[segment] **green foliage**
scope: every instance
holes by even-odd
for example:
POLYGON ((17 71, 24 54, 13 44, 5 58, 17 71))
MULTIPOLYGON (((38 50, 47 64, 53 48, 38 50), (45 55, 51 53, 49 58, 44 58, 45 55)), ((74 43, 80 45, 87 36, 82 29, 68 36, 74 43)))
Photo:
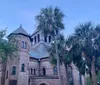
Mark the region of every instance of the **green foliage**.
POLYGON ((87 85, 90 85, 90 77, 87 77, 86 80, 87 85))
MULTIPOLYGON (((63 58, 64 48, 64 43, 65 45, 64 41, 65 43, 64 38, 64 36, 60 35, 59 36, 57 40, 58 51, 60 59, 60 64, 62 62, 63 58)), ((57 63, 56 52, 56 48, 55 43, 51 43, 51 46, 48 51, 49 51, 50 55, 50 60, 52 64, 56 64, 57 63)))
MULTIPOLYGON (((100 63, 100 58, 99 60, 100 56, 100 25, 94 26, 93 25, 91 22, 88 22, 84 24, 79 24, 81 25, 77 26, 74 34, 74 40, 76 37, 76 43, 75 41, 73 45, 72 46, 72 47, 74 51, 72 51, 77 53, 75 54, 76 53, 72 53, 74 57, 73 60, 74 63, 78 68, 81 74, 85 74, 86 72, 89 73, 90 78, 91 76, 90 81, 91 81, 94 76, 95 79, 95 73, 98 73, 100 66, 99 61, 100 63), (92 72, 93 71, 92 69, 95 69, 95 71, 93 75, 92 72), (94 68, 92 68, 93 66, 94 64, 94 68)), ((96 85, 96 79, 92 81, 95 82, 96 85)))
POLYGON ((36 16, 36 20, 38 24, 38 29, 42 30, 42 31, 46 37, 49 33, 53 38, 55 35, 56 32, 58 34, 61 29, 64 29, 63 19, 64 15, 59 8, 55 7, 56 8, 50 7, 46 8, 41 9, 40 14, 36 16))
MULTIPOLYGON (((67 65, 68 65, 72 62, 73 58, 73 56, 72 52, 74 53, 76 52, 74 50, 72 51, 71 46, 72 46, 71 42, 69 38, 65 40, 63 35, 59 35, 58 39, 57 40, 58 44, 57 42, 59 56, 60 60, 60 63, 62 63, 62 62, 67 65), (69 43, 70 41, 70 45, 69 43)), ((50 55, 50 57, 51 63, 56 64, 57 63, 56 59, 55 55, 56 57, 56 50, 54 42, 53 44, 52 42, 51 46, 48 51, 49 51, 50 55)))
POLYGON ((97 75, 97 80, 99 83, 100 85, 100 69, 97 75))
POLYGON ((1 62, 6 62, 9 56, 11 58, 14 56, 16 56, 16 53, 15 53, 17 50, 16 46, 10 43, 8 40, 4 39, 6 32, 6 30, 1 30, 0 33, 0 58, 1 62))
POLYGON ((82 24, 78 25, 75 30, 75 33, 67 39, 65 41, 64 36, 60 35, 60 31, 65 28, 64 27, 63 21, 64 15, 60 10, 60 9, 56 7, 57 8, 47 7, 49 8, 45 8, 41 9, 41 10, 40 14, 36 16, 36 18, 38 25, 38 29, 42 31, 45 36, 50 35, 51 35, 52 38, 54 42, 52 44, 50 50, 49 48, 50 55, 50 59, 53 64, 56 64, 58 56, 56 55, 58 50, 59 57, 60 59, 60 63, 64 62, 64 64, 69 65, 72 61, 78 68, 80 73, 84 75, 87 70, 90 75, 91 73, 91 64, 94 58, 95 60, 95 68, 97 72, 100 68, 100 63, 99 65, 100 59, 99 60, 100 56, 100 25, 94 26, 93 25, 91 22, 89 22, 82 24), (56 48, 57 47, 59 48, 56 48))
MULTIPOLYGON (((98 72, 97 77, 97 79, 98 85, 100 85, 100 72, 98 72)), ((87 85, 90 85, 90 77, 87 77, 86 80, 87 85)))

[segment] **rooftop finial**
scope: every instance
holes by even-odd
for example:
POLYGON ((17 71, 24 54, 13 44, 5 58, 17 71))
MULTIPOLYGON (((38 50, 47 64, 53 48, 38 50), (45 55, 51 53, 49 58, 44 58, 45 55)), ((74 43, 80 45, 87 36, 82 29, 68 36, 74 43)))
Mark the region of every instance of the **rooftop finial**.
POLYGON ((20 28, 22 28, 22 24, 20 24, 20 28))

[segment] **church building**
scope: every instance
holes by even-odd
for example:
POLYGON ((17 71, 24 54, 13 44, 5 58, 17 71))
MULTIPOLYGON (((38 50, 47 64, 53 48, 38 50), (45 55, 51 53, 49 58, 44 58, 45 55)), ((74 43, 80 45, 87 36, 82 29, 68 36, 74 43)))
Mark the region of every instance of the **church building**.
MULTIPOLYGON (((58 76, 57 67, 56 65, 52 65, 50 62, 49 54, 48 50, 48 46, 49 48, 52 41, 51 36, 49 36, 45 37, 41 31, 41 30, 36 29, 32 35, 30 35, 26 32, 22 26, 21 24, 20 27, 16 29, 16 30, 9 34, 8 38, 10 43, 14 36, 15 42, 15 44, 18 49, 17 55, 18 56, 11 59, 8 59, 6 67, 5 75, 6 74, 3 81, 3 71, 0 71, 0 85, 59 85, 59 80, 58 76)), ((74 66, 76 65, 71 64, 69 68, 68 66, 68 74, 67 74, 69 79, 70 85, 85 85, 84 82, 84 77, 79 74, 78 69, 74 66)), ((66 77, 66 73, 64 65, 63 64, 59 67, 61 67, 61 76, 63 85, 66 85, 67 81, 66 77)), ((3 68, 1 63, 0 65, 0 69, 3 68)))

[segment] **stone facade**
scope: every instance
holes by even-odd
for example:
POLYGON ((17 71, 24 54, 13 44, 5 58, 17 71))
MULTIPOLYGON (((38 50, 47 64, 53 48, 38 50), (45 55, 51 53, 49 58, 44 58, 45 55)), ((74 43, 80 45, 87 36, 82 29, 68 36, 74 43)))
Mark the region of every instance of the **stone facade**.
MULTIPOLYGON (((31 36, 20 26, 20 27, 9 35, 9 37, 14 35, 15 39, 18 42, 14 44, 17 44, 18 50, 17 57, 15 57, 12 59, 8 59, 7 66, 6 65, 6 70, 5 85, 58 85, 59 81, 58 74, 57 76, 56 66, 51 64, 48 55, 49 57, 49 54, 47 50, 47 47, 49 47, 51 42, 51 40, 50 36, 49 36, 45 38, 41 31, 36 30, 31 36)), ((82 78, 82 84, 80 84, 79 72, 78 71, 76 67, 72 64, 71 67, 71 73, 72 81, 70 82, 74 83, 69 85, 84 85, 84 78, 82 78)), ((66 85, 66 73, 64 65, 63 64, 59 67, 61 67, 61 73, 63 85, 66 85)), ((0 72, 0 79, 2 75, 2 72, 0 72)), ((0 67, 1 69, 1 65, 0 67)), ((1 82, 1 78, 0 81, 1 82)), ((3 84, 0 84, 1 85, 3 84)))

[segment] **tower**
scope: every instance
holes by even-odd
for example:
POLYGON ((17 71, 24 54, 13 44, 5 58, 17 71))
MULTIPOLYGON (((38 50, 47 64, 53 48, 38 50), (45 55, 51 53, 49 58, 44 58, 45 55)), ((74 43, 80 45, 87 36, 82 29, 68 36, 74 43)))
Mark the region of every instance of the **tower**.
POLYGON ((51 40, 51 36, 47 35, 49 36, 45 37, 42 31, 38 29, 37 28, 31 36, 33 41, 32 43, 32 47, 30 51, 30 57, 35 58, 38 60, 38 63, 34 64, 38 67, 35 67, 33 64, 32 66, 30 62, 29 65, 29 66, 34 69, 34 68, 38 70, 36 70, 38 76, 42 76, 47 72, 48 74, 48 72, 44 70, 48 67, 44 66, 46 65, 44 64, 49 62, 47 61, 42 62, 41 58, 42 60, 43 58, 46 59, 47 59, 47 57, 49 56, 48 49, 49 45, 50 47, 51 40))
MULTIPOLYGON (((37 54, 39 55, 34 56, 33 54, 33 57, 39 58, 48 57, 49 56, 47 48, 50 46, 52 40, 50 35, 46 36, 44 36, 43 32, 40 30, 38 29, 37 28, 31 36, 33 41, 32 44, 32 48, 33 48, 32 52, 34 52, 34 48, 36 52, 37 50, 37 53, 35 52, 37 54)), ((32 54, 31 55, 32 57, 32 54)))
POLYGON ((17 57, 12 58, 14 59, 9 59, 7 63, 7 71, 6 71, 8 76, 7 76, 6 80, 5 85, 28 85, 28 70, 29 56, 29 52, 31 45, 31 38, 29 34, 23 29, 22 25, 20 25, 20 27, 11 33, 8 37, 9 41, 12 41, 13 38, 15 40, 14 43, 18 49, 17 56, 17 57))

